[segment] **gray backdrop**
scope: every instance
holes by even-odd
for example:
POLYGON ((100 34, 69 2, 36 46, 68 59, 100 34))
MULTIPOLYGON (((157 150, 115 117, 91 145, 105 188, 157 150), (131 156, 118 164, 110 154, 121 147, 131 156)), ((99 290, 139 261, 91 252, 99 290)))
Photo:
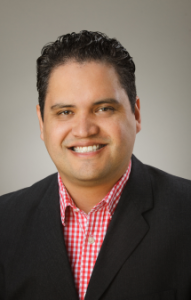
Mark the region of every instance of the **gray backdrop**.
POLYGON ((1 35, 0 76, 0 145, 1 149, 0 162, 0 194, 2 194, 25 187, 56 171, 54 166, 46 151, 43 143, 40 139, 40 134, 35 109, 37 102, 35 62, 43 45, 54 40, 61 34, 84 29, 95 31, 101 31, 112 37, 116 37, 127 49, 133 57, 136 65, 137 91, 141 99, 142 119, 142 131, 138 134, 134 151, 135 155, 142 161, 179 176, 191 179, 190 153, 191 149, 191 121, 190 117, 191 113, 190 85, 191 65, 190 51, 191 47, 191 0, 112 0, 72 0, 68 1, 60 0, 49 1, 43 0, 0 0, 0 31, 1 35))

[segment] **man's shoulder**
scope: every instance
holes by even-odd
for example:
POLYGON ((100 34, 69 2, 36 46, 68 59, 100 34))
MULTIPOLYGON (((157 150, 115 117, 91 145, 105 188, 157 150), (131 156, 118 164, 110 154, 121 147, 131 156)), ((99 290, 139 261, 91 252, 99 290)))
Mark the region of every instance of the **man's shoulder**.
POLYGON ((189 215, 190 217, 191 205, 191 180, 190 180, 173 175, 161 170, 151 166, 145 165, 148 171, 148 173, 150 177, 153 195, 156 201, 160 202, 163 206, 168 205, 173 208, 178 210, 185 211, 186 215, 189 211, 189 215))
POLYGON ((162 170, 155 167, 149 165, 145 165, 148 170, 149 173, 153 182, 160 184, 164 184, 167 189, 171 186, 174 188, 179 189, 185 188, 186 189, 191 190, 191 180, 180 177, 166 172, 162 170))
POLYGON ((146 207, 145 212, 147 212, 147 217, 153 220, 154 224, 157 219, 158 224, 166 224, 167 227, 172 226, 172 230, 177 229, 177 223, 179 227, 180 233, 181 235, 183 231, 188 231, 190 235, 191 225, 191 181, 186 179, 175 176, 156 168, 155 167, 143 164, 135 158, 132 165, 132 172, 134 166, 134 176, 136 181, 137 193, 139 197, 136 201, 138 208, 146 207), (136 180, 137 176, 139 180, 136 180))
POLYGON ((8 209, 12 210, 16 209, 17 211, 18 207, 21 207, 21 202, 25 207, 25 203, 28 207, 31 201, 32 202, 34 203, 40 199, 38 198, 42 198, 47 191, 47 190, 51 185, 55 185, 57 181, 57 173, 55 173, 35 183, 29 187, 21 189, 20 190, 5 194, 1 196, 0 197, 0 210, 2 213, 5 207, 6 211, 10 210, 8 209))
POLYGON ((133 159, 133 165, 136 169, 136 173, 140 171, 139 170, 141 167, 142 169, 143 174, 149 178, 153 191, 154 194, 158 193, 162 193, 171 196, 173 195, 180 198, 181 195, 188 198, 191 203, 191 180, 190 180, 173 175, 155 167, 145 164, 141 163, 135 156, 133 159))
POLYGON ((4 260, 7 256, 7 252, 17 247, 17 244, 21 244, 24 239, 28 236, 32 235, 32 232, 36 236, 38 236, 38 231, 41 226, 43 227, 47 220, 50 221, 48 216, 55 215, 54 209, 58 212, 58 208, 59 198, 58 189, 57 174, 53 174, 44 179, 37 182, 31 186, 2 196, 0 198, 0 259, 4 260))

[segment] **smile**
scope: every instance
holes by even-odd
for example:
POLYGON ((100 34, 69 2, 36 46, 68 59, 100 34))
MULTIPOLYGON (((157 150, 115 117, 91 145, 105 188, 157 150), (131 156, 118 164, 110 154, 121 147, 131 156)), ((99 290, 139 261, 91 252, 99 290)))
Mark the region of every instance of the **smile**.
POLYGON ((72 150, 78 153, 83 153, 94 152, 104 147, 106 145, 93 145, 93 146, 77 147, 72 147, 72 150))

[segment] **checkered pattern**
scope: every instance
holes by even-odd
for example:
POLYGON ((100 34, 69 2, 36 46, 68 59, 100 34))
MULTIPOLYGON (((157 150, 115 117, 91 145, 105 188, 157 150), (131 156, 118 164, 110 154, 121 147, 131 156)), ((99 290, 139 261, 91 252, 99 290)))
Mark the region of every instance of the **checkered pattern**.
POLYGON ((126 172, 121 178, 113 187, 110 192, 106 195, 104 199, 94 206, 88 214, 78 209, 71 198, 62 182, 60 175, 58 173, 58 177, 60 200, 61 221, 63 225, 63 230, 66 247, 73 274, 76 287, 79 294, 79 299, 84 300, 85 295, 92 272, 99 252, 101 247, 109 224, 119 200, 123 189, 129 177, 131 168, 131 161, 126 172))

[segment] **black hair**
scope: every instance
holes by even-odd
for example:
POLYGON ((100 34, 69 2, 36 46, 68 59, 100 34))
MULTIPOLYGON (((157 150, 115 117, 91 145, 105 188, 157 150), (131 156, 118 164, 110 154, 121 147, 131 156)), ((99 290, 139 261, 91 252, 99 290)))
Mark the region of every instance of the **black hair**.
POLYGON ((56 41, 46 45, 42 48, 41 55, 37 60, 37 88, 39 95, 39 102, 42 119, 43 120, 45 99, 49 80, 51 73, 57 66, 65 64, 68 60, 74 60, 80 63, 88 61, 96 61, 106 63, 112 66, 115 70, 118 76, 120 84, 125 90, 128 96, 131 106, 132 112, 134 112, 136 99, 135 72, 135 65, 131 57, 127 51, 121 44, 119 41, 114 38, 110 38, 106 35, 100 32, 93 32, 84 30, 77 33, 73 32, 73 33, 60 36, 56 41))

